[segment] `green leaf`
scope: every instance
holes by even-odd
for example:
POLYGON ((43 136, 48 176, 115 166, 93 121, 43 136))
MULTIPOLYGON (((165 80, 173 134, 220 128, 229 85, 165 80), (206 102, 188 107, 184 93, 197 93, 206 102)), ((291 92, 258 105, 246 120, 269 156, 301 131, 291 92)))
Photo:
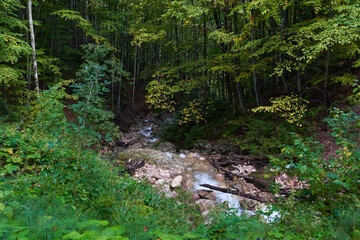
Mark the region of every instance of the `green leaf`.
POLYGON ((68 239, 72 240, 75 239, 81 239, 82 237, 82 236, 79 232, 75 231, 73 231, 63 236, 62 239, 66 239, 64 240, 68 239))
POLYGON ((77 224, 77 225, 79 229, 83 229, 91 227, 93 227, 91 228, 96 227, 106 226, 110 223, 108 221, 104 220, 91 220, 83 222, 77 224))
POLYGON ((10 174, 17 170, 18 170, 18 166, 12 164, 8 164, 5 166, 5 170, 8 171, 6 172, 10 174))
POLYGON ((276 239, 277 238, 280 239, 280 238, 283 239, 284 238, 284 234, 278 231, 276 231, 274 235, 276 239))
POLYGON ((330 178, 339 178, 339 176, 337 174, 331 173, 326 175, 330 178))
POLYGON ((125 228, 122 226, 112 226, 114 227, 110 227, 105 229, 101 232, 101 236, 105 236, 105 237, 109 238, 115 235, 120 235, 125 232, 125 228))
POLYGON ((198 236, 193 234, 187 233, 183 235, 185 236, 183 237, 193 239, 198 238, 198 236))
POLYGON ((14 163, 21 163, 23 159, 19 157, 15 156, 11 158, 11 161, 14 163))

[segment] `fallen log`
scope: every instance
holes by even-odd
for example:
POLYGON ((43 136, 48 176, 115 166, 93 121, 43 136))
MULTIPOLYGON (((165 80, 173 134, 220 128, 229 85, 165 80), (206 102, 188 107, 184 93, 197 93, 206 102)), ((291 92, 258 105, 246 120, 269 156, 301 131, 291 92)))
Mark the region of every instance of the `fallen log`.
POLYGON ((139 161, 133 162, 130 158, 129 161, 127 161, 124 171, 120 174, 122 175, 126 172, 131 175, 133 175, 135 173, 136 169, 138 169, 144 166, 145 165, 145 161, 146 160, 142 159, 139 161))
MULTIPOLYGON (((232 179, 237 178, 242 178, 246 181, 252 184, 256 187, 261 191, 267 192, 271 192, 269 187, 269 183, 265 180, 260 178, 253 177, 242 174, 234 173, 225 169, 219 165, 216 161, 211 161, 213 160, 208 159, 209 162, 213 164, 214 167, 223 172, 232 179)), ((289 189, 280 189, 279 194, 283 194, 284 195, 289 196, 290 192, 289 189)))
POLYGON ((227 155, 223 156, 209 156, 212 160, 218 162, 219 164, 223 166, 227 165, 240 164, 248 164, 253 166, 257 169, 260 169, 264 167, 269 164, 270 160, 267 156, 258 156, 240 155, 227 155))
POLYGON ((254 184, 255 186, 261 190, 267 191, 269 190, 268 185, 269 185, 265 180, 256 178, 241 174, 236 174, 229 171, 223 168, 215 161, 208 159, 214 166, 214 167, 228 175, 228 176, 232 178, 239 177, 244 179, 250 183, 254 184))
POLYGON ((214 190, 218 191, 235 195, 250 199, 258 201, 262 203, 267 203, 271 201, 266 201, 264 198, 255 196, 256 195, 247 194, 239 191, 239 190, 223 188, 218 187, 207 184, 201 184, 200 186, 208 188, 214 190))
POLYGON ((137 139, 134 139, 126 143, 124 142, 123 148, 124 146, 125 148, 137 142, 138 140, 139 142, 139 138, 135 138, 137 139))

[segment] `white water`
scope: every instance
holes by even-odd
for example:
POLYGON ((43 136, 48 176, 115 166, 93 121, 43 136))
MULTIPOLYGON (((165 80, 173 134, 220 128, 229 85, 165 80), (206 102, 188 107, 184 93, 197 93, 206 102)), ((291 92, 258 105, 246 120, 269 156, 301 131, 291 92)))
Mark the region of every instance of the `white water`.
MULTIPOLYGON (((239 199, 234 195, 216 191, 214 191, 216 198, 217 203, 227 203, 228 207, 232 210, 229 210, 239 216, 244 213, 250 216, 255 215, 254 211, 243 210, 239 202, 239 199)), ((209 184, 215 186, 219 186, 220 182, 215 180, 213 176, 207 173, 201 172, 194 172, 193 175, 196 181, 193 184, 194 191, 203 189, 208 190, 209 189, 199 186, 202 184, 209 184)), ((150 120, 144 120, 145 125, 138 133, 144 135, 148 142, 153 143, 159 140, 157 137, 148 138, 153 134, 153 128, 150 126, 145 126, 150 120)), ((281 216, 280 212, 274 211, 270 216, 262 215, 262 216, 267 223, 273 222, 278 220, 281 216)), ((271 211, 271 206, 265 206, 260 210, 265 213, 271 211)), ((174 153, 167 152, 165 153, 169 158, 173 158, 174 153)), ((193 153, 192 156, 200 159, 201 155, 197 153, 193 153)), ((188 156, 182 152, 179 157, 184 159, 188 156)), ((167 122, 171 123, 173 119, 166 119, 167 122)))
POLYGON ((156 142, 158 139, 159 138, 152 138, 148 140, 150 143, 156 142))
MULTIPOLYGON (((231 209, 230 211, 235 213, 236 215, 240 216, 242 212, 242 209, 238 199, 232 195, 227 193, 219 192, 215 191, 216 197, 216 199, 218 203, 224 203, 226 202, 231 209)), ((193 184, 194 184, 194 191, 202 189, 207 190, 209 190, 205 188, 200 186, 200 184, 209 184, 215 186, 219 186, 220 182, 216 181, 210 174, 201 172, 196 172, 195 171, 194 176, 196 180, 193 184)))
MULTIPOLYGON (((153 143, 159 140, 157 139, 159 138, 155 137, 150 138, 153 133, 153 127, 151 126, 146 126, 150 121, 148 119, 144 119, 146 120, 143 120, 145 124, 141 124, 139 125, 143 128, 137 132, 139 133, 137 134, 141 134, 147 138, 147 141, 151 143, 153 143)), ((156 127, 157 127, 157 125, 153 126, 156 127)))
POLYGON ((152 131, 141 130, 137 133, 139 133, 145 136, 145 137, 149 137, 152 133, 152 131))

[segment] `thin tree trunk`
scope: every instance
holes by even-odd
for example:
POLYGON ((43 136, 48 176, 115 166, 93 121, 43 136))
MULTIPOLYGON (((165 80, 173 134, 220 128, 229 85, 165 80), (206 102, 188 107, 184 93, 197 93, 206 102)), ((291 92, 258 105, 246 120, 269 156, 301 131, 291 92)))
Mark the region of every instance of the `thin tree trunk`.
POLYGON ((136 70, 137 64, 137 54, 138 48, 136 45, 135 49, 134 62, 134 70, 133 87, 132 96, 131 107, 134 112, 134 108, 135 92, 136 84, 136 80, 137 68, 136 70))
MULTIPOLYGON (((328 88, 328 83, 329 79, 328 74, 329 76, 329 71, 330 53, 330 47, 328 43, 327 45, 327 49, 326 66, 325 71, 324 88, 324 103, 325 107, 328 107, 329 105, 328 88)), ((329 18, 333 17, 332 16, 332 8, 331 3, 330 1, 329 10, 329 18)))
POLYGON ((30 34, 30 38, 32 50, 32 58, 34 75, 35 85, 36 91, 38 95, 39 93, 39 85, 38 74, 36 57, 35 38, 34 28, 33 24, 32 11, 32 1, 30 0, 28 0, 28 15, 30 34))
MULTIPOLYGON (((285 72, 283 72, 281 76, 281 79, 283 83, 285 90, 286 94, 289 94, 289 90, 284 74, 285 76, 285 72)), ((281 67, 282 64, 282 55, 280 51, 279 52, 279 63, 281 67)))
POLYGON ((236 85, 237 92, 240 106, 240 110, 242 114, 243 113, 246 111, 245 107, 243 94, 242 92, 242 88, 240 84, 240 83, 237 82, 236 85))
POLYGON ((115 92, 115 70, 112 75, 112 81, 111 86, 112 84, 111 91, 111 111, 114 112, 115 92))
POLYGON ((122 76, 120 76, 119 86, 118 93, 118 103, 117 101, 118 109, 117 114, 120 114, 121 106, 121 94, 122 80, 122 76))
MULTIPOLYGON (((252 52, 252 57, 253 71, 253 75, 254 89, 255 95, 257 106, 260 106, 261 104, 260 96, 259 91, 258 81, 256 71, 256 67, 255 69, 256 62, 254 54, 255 51, 253 46, 251 50, 252 52)), ((251 33, 251 41, 254 42, 255 36, 254 32, 254 28, 252 26, 251 33)))
MULTIPOLYGON (((283 39, 284 35, 283 33, 285 26, 287 14, 287 10, 286 12, 282 7, 281 14, 282 18, 280 30, 281 32, 281 39, 283 39)), ((285 75, 284 77, 285 72, 284 70, 281 76, 282 81, 287 95, 288 93, 289 95, 289 89, 286 80, 285 75)), ((279 63, 282 68, 282 54, 280 50, 279 51, 279 63)))
POLYGON ((327 54, 326 65, 325 72, 324 89, 324 104, 327 108, 329 104, 328 93, 328 77, 330 56, 330 48, 328 44, 327 49, 327 54))

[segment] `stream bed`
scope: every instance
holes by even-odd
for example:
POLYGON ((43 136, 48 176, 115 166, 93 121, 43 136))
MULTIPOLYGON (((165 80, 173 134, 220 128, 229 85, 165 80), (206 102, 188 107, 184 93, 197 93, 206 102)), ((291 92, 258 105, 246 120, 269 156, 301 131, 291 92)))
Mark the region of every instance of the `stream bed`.
MULTIPOLYGON (((176 152, 175 146, 170 143, 159 143, 159 124, 150 119, 145 119, 131 128, 128 133, 123 136, 122 141, 125 142, 133 141, 135 142, 124 150, 124 154, 135 159, 145 159, 145 166, 135 171, 134 179, 146 180, 151 184, 159 188, 169 197, 173 197, 177 194, 174 188, 181 187, 193 194, 194 202, 200 206, 202 215, 206 216, 213 207, 217 204, 225 204, 229 210, 239 216, 245 213, 253 216, 258 209, 266 212, 269 207, 256 201, 227 193, 217 191, 213 191, 199 185, 204 184, 209 184, 216 187, 227 188, 236 187, 237 189, 241 188, 244 192, 251 193, 255 192, 255 188, 252 184, 246 183, 243 179, 235 182, 227 180, 223 174, 218 172, 216 168, 206 159, 207 156, 196 152, 184 151, 176 152), (131 140, 136 139, 137 141, 131 140)), ((275 211, 270 217, 264 216, 265 222, 274 221, 278 215, 275 211)), ((243 166, 244 171, 249 172, 256 171, 252 166, 243 166)))

